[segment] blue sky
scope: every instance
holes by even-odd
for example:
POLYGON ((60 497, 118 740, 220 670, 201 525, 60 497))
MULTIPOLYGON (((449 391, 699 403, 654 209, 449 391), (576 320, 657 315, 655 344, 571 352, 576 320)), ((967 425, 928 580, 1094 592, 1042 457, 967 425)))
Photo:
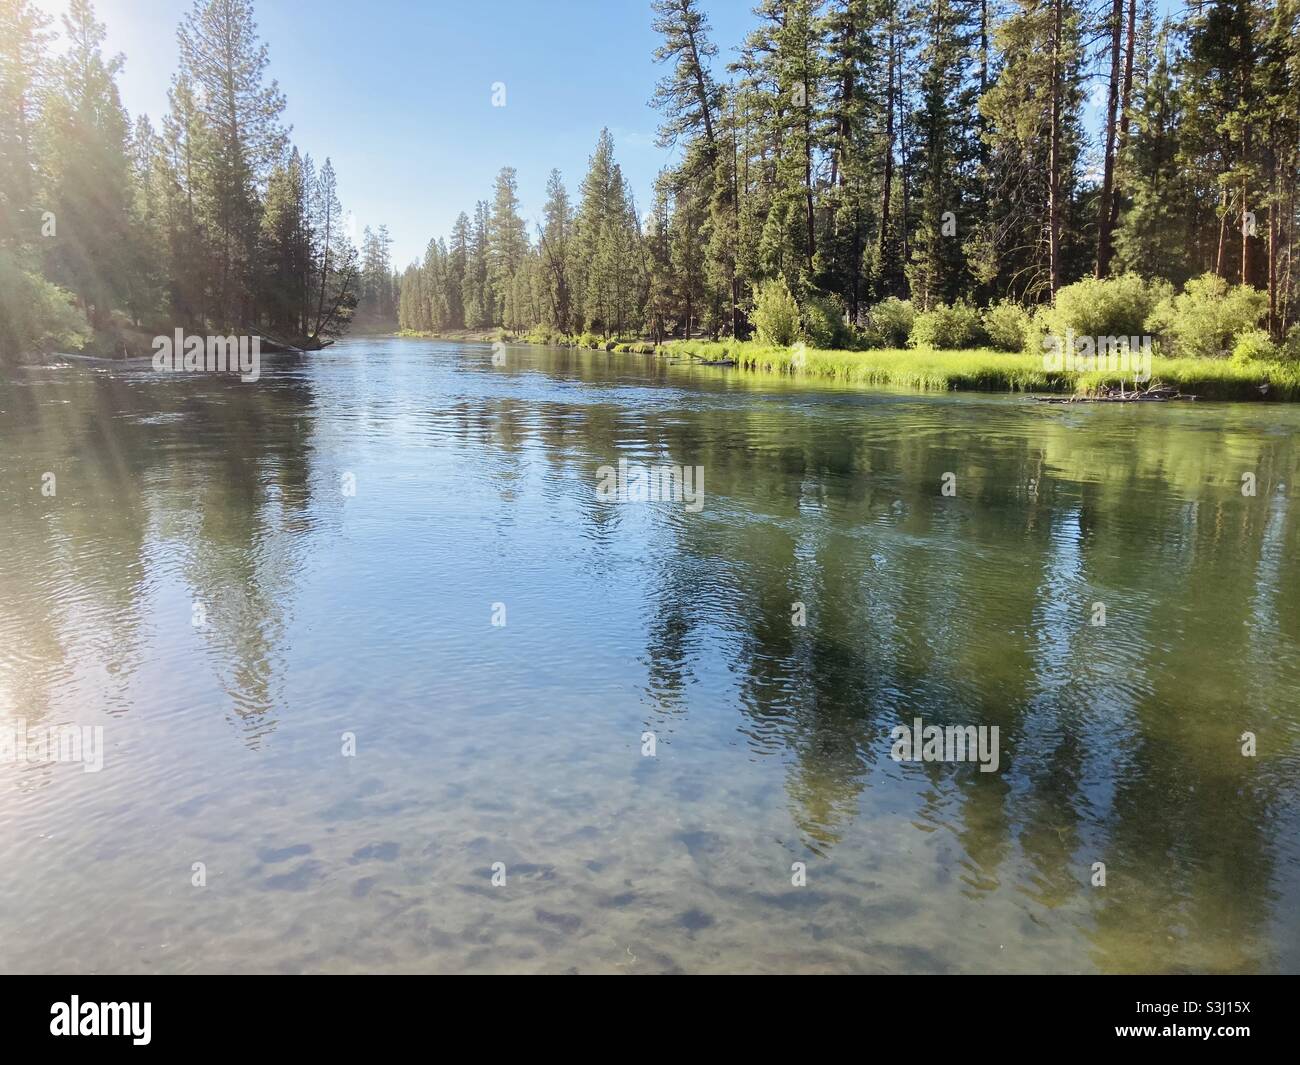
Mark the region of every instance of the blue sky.
MULTIPOLYGON (((540 219, 548 171, 558 166, 574 195, 602 125, 611 128, 618 157, 644 211, 655 175, 673 154, 653 145, 658 116, 647 105, 661 71, 650 58, 657 41, 646 0, 257 0, 257 21, 269 50, 271 71, 285 93, 294 142, 317 159, 333 158, 345 207, 354 212, 359 226, 387 224, 394 239, 394 263, 400 267, 421 254, 430 236, 447 235, 458 212, 491 195, 493 179, 502 165, 516 166, 524 218, 540 219), (506 107, 491 107, 491 85, 506 84, 506 107)), ((175 30, 191 0, 95 0, 96 15, 108 26, 108 49, 127 57, 119 85, 131 116, 146 111, 159 126, 177 57, 175 30)), ((722 61, 752 25, 749 0, 706 1, 722 61)), ((37 0, 49 12, 63 11, 65 0, 37 0)))

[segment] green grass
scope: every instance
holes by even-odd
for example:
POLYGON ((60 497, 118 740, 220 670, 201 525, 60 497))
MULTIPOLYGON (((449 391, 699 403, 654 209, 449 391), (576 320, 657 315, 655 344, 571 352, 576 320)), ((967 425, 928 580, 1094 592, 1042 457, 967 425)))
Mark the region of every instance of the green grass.
MULTIPOLYGON (((1091 394, 1108 385, 1133 387, 1132 378, 1109 372, 1052 371, 1045 369, 1041 355, 1011 354, 988 349, 943 351, 925 349, 848 351, 802 350, 767 346, 754 342, 673 341, 658 347, 661 355, 715 360, 732 357, 741 369, 812 378, 825 378, 859 385, 902 387, 931 391, 963 390, 1091 394)), ((1162 384, 1205 399, 1240 400, 1300 400, 1300 365, 1272 363, 1238 364, 1226 360, 1153 358, 1151 384, 1162 384), (1259 389, 1262 384, 1269 385, 1266 397, 1259 389)))

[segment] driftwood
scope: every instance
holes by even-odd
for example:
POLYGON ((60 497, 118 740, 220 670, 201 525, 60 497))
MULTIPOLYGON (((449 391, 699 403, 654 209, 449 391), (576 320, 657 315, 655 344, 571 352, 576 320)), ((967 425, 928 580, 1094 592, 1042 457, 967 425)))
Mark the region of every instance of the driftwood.
POLYGON ((1080 395, 1065 397, 1051 397, 1037 396, 1033 397, 1039 402, 1059 404, 1101 402, 1162 402, 1178 400, 1194 401, 1198 398, 1194 395, 1184 394, 1174 388, 1166 386, 1156 386, 1142 390, 1127 391, 1122 387, 1107 386, 1094 395, 1080 395))
POLYGON ((129 367, 147 367, 152 365, 152 356, 132 357, 107 357, 58 352, 53 352, 51 357, 109 366, 116 368, 129 367))

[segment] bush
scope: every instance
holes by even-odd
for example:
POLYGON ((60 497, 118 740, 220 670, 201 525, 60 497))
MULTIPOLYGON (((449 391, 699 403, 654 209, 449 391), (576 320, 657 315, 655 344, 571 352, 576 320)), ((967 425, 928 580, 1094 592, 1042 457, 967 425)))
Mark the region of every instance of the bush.
POLYGON ((561 345, 569 342, 570 337, 562 333, 554 326, 547 324, 539 324, 527 332, 524 338, 526 343, 545 345, 561 345))
POLYGON ((1046 331, 1064 339, 1069 331, 1076 336, 1103 337, 1109 336, 1128 337, 1144 335, 1147 321, 1158 301, 1170 291, 1164 282, 1147 282, 1135 274, 1125 274, 1118 277, 1102 279, 1088 278, 1057 290, 1054 306, 1043 313, 1046 331))
POLYGON ((1268 309, 1266 293, 1244 285, 1231 286, 1216 275, 1208 273, 1188 281, 1182 294, 1166 296, 1152 312, 1148 325, 1176 357, 1221 357, 1232 351, 1238 337, 1255 329, 1268 309))
POLYGON ((1278 346, 1274 344, 1267 331, 1256 329, 1242 333, 1235 343, 1232 354, 1232 362, 1239 364, 1246 364, 1256 362, 1276 361, 1280 353, 1278 346))
POLYGON ((1279 349, 1279 360, 1286 362, 1300 362, 1300 325, 1296 325, 1291 328, 1279 349))
POLYGON ((81 348, 93 335, 83 315, 73 304, 71 295, 33 272, 25 269, 9 252, 0 251, 0 356, 11 357, 29 353, 46 352, 59 347, 81 348))
POLYGON ((906 345, 915 321, 915 311, 910 301, 889 297, 872 308, 867 317, 868 321, 864 338, 869 347, 901 348, 906 345))
POLYGON ((761 343, 783 347, 791 346, 799 336, 799 309, 783 277, 762 282, 755 292, 755 305, 751 318, 761 343))
POLYGON ((997 350, 1009 352, 1019 352, 1024 351, 1034 332, 1032 319, 1028 311, 1012 300, 1003 300, 988 307, 983 316, 983 328, 990 346, 997 350))
POLYGON ((845 321, 843 305, 836 295, 822 296, 807 297, 803 311, 803 336, 811 347, 823 349, 841 349, 850 346, 851 334, 845 321))
POLYGON ((951 305, 939 304, 932 309, 917 315, 909 339, 909 344, 913 347, 941 350, 956 350, 978 347, 983 338, 980 315, 977 309, 963 301, 951 305))

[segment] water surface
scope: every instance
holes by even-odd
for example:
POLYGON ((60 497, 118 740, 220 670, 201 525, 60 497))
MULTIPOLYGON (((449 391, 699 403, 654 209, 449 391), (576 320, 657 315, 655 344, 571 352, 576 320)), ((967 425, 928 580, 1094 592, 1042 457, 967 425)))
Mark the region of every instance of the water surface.
POLYGON ((0 724, 103 726, 103 771, 70 764, 0 764, 0 970, 96 972, 848 972, 1300 971, 1300 525, 1294 505, 1300 408, 1271 405, 1055 406, 1007 396, 850 391, 604 353, 510 347, 498 366, 489 346, 356 338, 304 359, 267 359, 260 381, 62 366, 4 372, 0 388, 0 724), (1000 727, 1001 767, 893 761, 889 729, 914 720, 1000 727), (704 508, 599 501, 596 470, 619 461, 704 467, 704 508), (1242 756, 1242 733, 1257 736, 1257 756, 1242 756))

